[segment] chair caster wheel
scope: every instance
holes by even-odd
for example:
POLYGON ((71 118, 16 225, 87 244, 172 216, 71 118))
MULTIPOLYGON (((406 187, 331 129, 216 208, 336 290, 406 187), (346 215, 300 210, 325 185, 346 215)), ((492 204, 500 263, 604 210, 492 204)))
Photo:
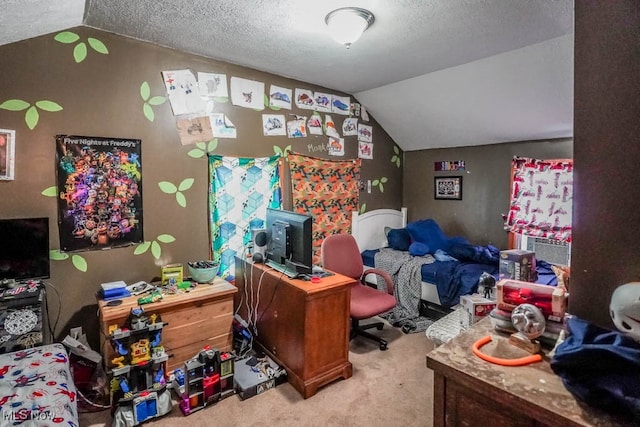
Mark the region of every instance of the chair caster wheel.
POLYGON ((379 347, 381 351, 386 351, 387 349, 387 344, 385 343, 381 343, 379 347))
POLYGON ((376 329, 380 331, 381 330, 382 330, 384 326, 383 324, 380 324, 376 326, 376 329))

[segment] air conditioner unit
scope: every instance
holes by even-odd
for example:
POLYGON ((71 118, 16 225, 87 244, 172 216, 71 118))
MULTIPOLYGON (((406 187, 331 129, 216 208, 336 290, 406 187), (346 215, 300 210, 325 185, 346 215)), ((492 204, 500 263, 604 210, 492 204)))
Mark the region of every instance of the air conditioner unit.
POLYGON ((542 260, 554 264, 565 265, 570 266, 570 255, 571 247, 570 243, 560 241, 553 239, 528 236, 523 234, 519 235, 518 234, 519 240, 518 248, 521 249, 535 252, 535 256, 537 260, 542 260))

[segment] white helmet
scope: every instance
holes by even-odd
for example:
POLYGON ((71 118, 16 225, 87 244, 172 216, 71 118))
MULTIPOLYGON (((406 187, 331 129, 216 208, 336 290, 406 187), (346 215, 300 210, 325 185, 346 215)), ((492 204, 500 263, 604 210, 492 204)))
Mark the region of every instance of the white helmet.
POLYGON ((616 288, 612 295, 610 305, 610 315, 616 327, 623 333, 640 342, 640 282, 632 282, 620 286, 616 288))

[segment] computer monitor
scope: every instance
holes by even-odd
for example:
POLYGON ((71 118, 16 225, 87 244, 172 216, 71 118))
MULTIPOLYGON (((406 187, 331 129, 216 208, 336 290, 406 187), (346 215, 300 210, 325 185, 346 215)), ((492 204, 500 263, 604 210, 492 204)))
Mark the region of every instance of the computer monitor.
POLYGON ((312 225, 313 219, 310 215, 298 213, 291 211, 267 208, 266 227, 268 236, 267 253, 267 259, 279 264, 284 265, 292 264, 297 267, 299 273, 311 271, 313 246, 312 235, 312 225))

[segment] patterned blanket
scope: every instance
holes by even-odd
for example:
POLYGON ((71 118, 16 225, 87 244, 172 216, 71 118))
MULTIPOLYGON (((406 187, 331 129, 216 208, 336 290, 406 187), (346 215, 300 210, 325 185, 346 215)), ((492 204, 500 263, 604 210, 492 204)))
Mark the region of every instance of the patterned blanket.
MULTIPOLYGON (((436 261, 434 257, 430 255, 419 257, 411 256, 408 252, 398 251, 383 247, 375 256, 375 267, 389 273, 394 282, 394 292, 398 303, 395 308, 381 316, 394 326, 399 327, 406 333, 412 333, 424 331, 433 323, 432 319, 420 316, 419 309, 422 287, 421 267, 425 264, 430 264, 436 261)), ((377 278, 377 289, 385 290, 386 286, 381 278, 377 278)))

